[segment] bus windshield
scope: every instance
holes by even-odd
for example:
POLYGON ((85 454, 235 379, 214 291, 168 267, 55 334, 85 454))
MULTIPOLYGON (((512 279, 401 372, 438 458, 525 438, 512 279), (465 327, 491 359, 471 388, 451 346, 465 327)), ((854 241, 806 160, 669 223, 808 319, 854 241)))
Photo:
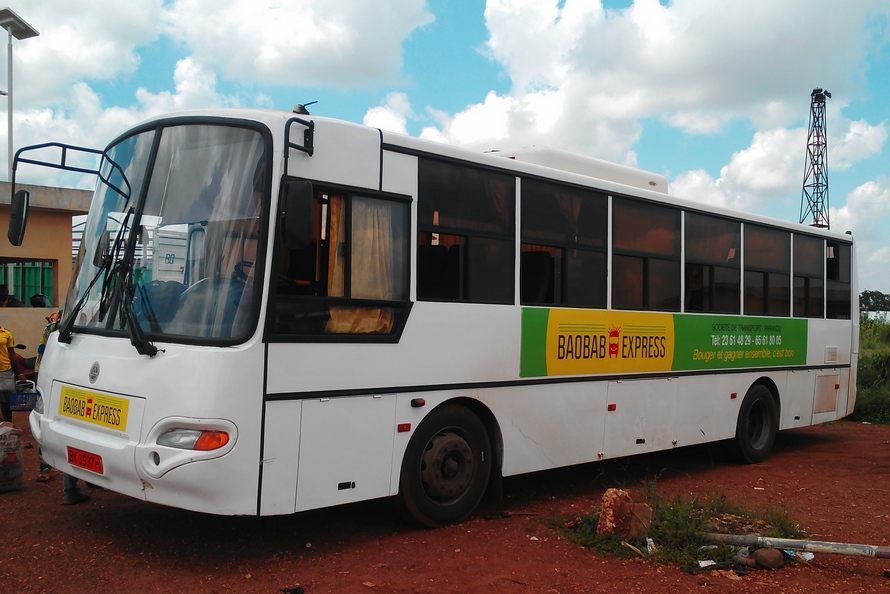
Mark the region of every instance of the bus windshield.
POLYGON ((85 226, 75 265, 74 276, 64 313, 75 316, 72 329, 111 332, 137 331, 153 339, 196 341, 202 339, 242 341, 255 326, 255 293, 261 285, 253 279, 260 243, 266 160, 263 136, 258 130, 224 125, 188 124, 148 130, 123 139, 106 151, 107 160, 119 164, 131 189, 129 196, 109 186, 126 184, 99 184, 85 226))

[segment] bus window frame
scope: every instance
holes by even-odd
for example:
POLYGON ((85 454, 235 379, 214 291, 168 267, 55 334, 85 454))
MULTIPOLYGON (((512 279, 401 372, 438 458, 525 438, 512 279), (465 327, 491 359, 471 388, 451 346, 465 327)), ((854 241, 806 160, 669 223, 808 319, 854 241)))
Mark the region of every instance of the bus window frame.
MULTIPOLYGON (((682 304, 682 247, 683 243, 682 226, 682 208, 672 205, 625 195, 612 195, 610 212, 611 288, 610 301, 611 309, 621 311, 633 310, 680 313, 682 304), (668 214, 676 218, 676 225, 671 229, 664 227, 671 233, 664 246, 669 249, 650 249, 651 242, 643 241, 641 237, 632 238, 642 227, 642 218, 635 219, 633 226, 615 216, 618 205, 626 205, 632 209, 650 209, 654 211, 663 211, 664 217, 653 216, 652 220, 666 218, 668 214), (676 269, 669 280, 675 285, 675 295, 671 296, 672 304, 666 307, 654 307, 652 301, 654 294, 654 285, 664 281, 663 275, 656 275, 653 269, 653 263, 658 266, 667 265, 676 269), (628 279, 632 281, 636 276, 640 276, 639 293, 634 295, 626 291, 626 287, 638 285, 634 283, 621 283, 620 274, 629 275, 628 279), (632 230, 626 237, 629 243, 616 242, 616 238, 623 239, 621 233, 632 230), (620 267, 618 261, 625 262, 620 267)), ((655 226, 650 229, 656 231, 660 228, 655 226)))
MULTIPOLYGON (((516 174, 507 170, 487 167, 469 162, 424 155, 418 157, 417 178, 417 235, 414 241, 418 251, 417 273, 418 277, 417 300, 427 302, 450 302, 507 305, 516 304, 515 284, 517 216, 516 174), (483 200, 444 201, 441 195, 449 186, 427 183, 424 168, 453 167, 455 172, 446 179, 466 181, 472 175, 480 176, 483 200), (443 258, 436 258, 444 263, 443 269, 456 288, 443 286, 439 295, 426 295, 431 262, 432 247, 445 247, 449 253, 443 258), (504 195, 502 204, 498 205, 495 193, 497 182, 503 182, 504 195), (443 212, 435 207, 439 203, 453 205, 454 211, 443 212), (481 210, 485 210, 488 217, 472 217, 481 210), (495 176, 503 179, 493 179, 490 187, 485 176, 495 176), (427 199, 428 188, 435 189, 427 199), (452 243, 446 246, 440 240, 446 240, 452 243), (457 175, 461 169, 466 175, 457 175), (471 215, 462 219, 458 215, 471 215)), ((430 169, 430 180, 435 181, 437 173, 441 178, 443 172, 430 169)), ((454 196, 463 196, 462 192, 454 192, 454 196)))
MULTIPOLYGON (((378 200, 404 205, 404 219, 403 238, 405 245, 402 285, 404 289, 405 300, 360 299, 347 296, 321 295, 289 295, 283 300, 275 278, 283 263, 282 251, 287 249, 282 241, 283 205, 279 205, 279 211, 275 225, 272 251, 267 313, 264 330, 264 341, 278 343, 399 343, 413 305, 410 296, 411 265, 412 251, 411 228, 413 199, 407 195, 306 179, 313 185, 317 220, 312 223, 313 233, 317 230, 320 236, 312 245, 318 250, 326 250, 328 226, 330 222, 328 202, 320 197, 335 195, 346 196, 344 210, 350 212, 353 199, 365 199, 378 200), (276 324, 276 317, 279 313, 279 306, 288 305, 299 308, 302 303, 320 311, 326 306, 329 313, 333 307, 348 306, 392 308, 394 317, 391 331, 386 333, 313 332, 291 333, 282 331, 276 324), (323 228, 315 229, 320 224, 323 228)), ((300 179, 285 175, 280 187, 285 187, 288 182, 300 179)), ((316 273, 322 266, 327 268, 328 261, 316 261, 316 273)), ((353 230, 347 224, 347 233, 350 238, 353 230)), ((349 281, 344 278, 344 287, 348 291, 349 281)), ((349 274, 348 263, 344 274, 349 274)))

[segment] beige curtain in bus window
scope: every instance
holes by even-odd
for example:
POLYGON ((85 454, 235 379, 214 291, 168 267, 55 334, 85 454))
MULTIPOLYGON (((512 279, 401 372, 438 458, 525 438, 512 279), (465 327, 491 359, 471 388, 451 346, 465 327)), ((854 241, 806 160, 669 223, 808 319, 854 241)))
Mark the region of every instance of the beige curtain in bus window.
MULTIPOLYGON (((394 295, 392 205, 378 200, 355 198, 352 203, 351 264, 350 297, 357 299, 392 300, 394 295)), ((392 311, 374 307, 333 306, 331 310, 331 318, 327 325, 327 332, 360 334, 373 333, 389 333, 392 328, 393 318, 392 311)), ((335 248, 335 236, 339 241, 345 234, 345 225, 342 214, 342 199, 335 209, 333 199, 331 205, 331 245, 329 279, 329 295, 335 295, 330 290, 339 290, 338 295, 342 295, 345 258, 344 250, 335 248)))
POLYGON ((341 248, 341 243, 344 242, 345 236, 344 199, 340 196, 330 196, 328 209, 329 217, 329 238, 328 277, 327 296, 344 297, 345 249, 341 248))

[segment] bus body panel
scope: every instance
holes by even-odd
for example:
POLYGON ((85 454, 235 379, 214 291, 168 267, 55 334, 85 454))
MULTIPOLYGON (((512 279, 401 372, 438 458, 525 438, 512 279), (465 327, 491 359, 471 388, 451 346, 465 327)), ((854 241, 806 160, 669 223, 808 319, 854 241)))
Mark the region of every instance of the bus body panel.
MULTIPOLYGON (((89 390, 90 395, 97 395, 126 401, 128 410, 127 426, 123 432, 98 427, 60 415, 43 419, 37 432, 41 443, 41 455, 52 467, 104 488, 110 488, 133 497, 144 499, 142 484, 134 471, 134 451, 140 437, 145 403, 143 399, 127 397, 120 394, 89 390), (75 448, 81 452, 93 456, 101 456, 102 468, 95 472, 72 466, 69 462, 69 448, 75 448)), ((44 405, 58 410, 63 388, 75 388, 84 393, 85 388, 54 382, 49 394, 44 393, 44 405)), ((31 424, 38 420, 37 415, 32 415, 31 424)))
POLYGON ((476 304, 416 302, 413 307, 399 344, 374 344, 341 341, 318 343, 269 343, 268 389, 269 395, 359 390, 367 392, 417 386, 429 386, 514 380, 519 378, 520 312, 518 308, 476 304), (478 332, 479 328, 489 328, 484 332, 478 332))
POLYGON ((530 385, 511 388, 480 390, 479 398, 493 413, 501 430, 504 446, 502 472, 505 476, 587 462, 598 459, 603 449, 607 387, 605 382, 573 382, 571 383, 530 385))
POLYGON ((298 463, 300 451, 300 433, 302 405, 302 400, 271 401, 265 404, 263 440, 262 483, 260 513, 264 515, 290 514, 296 512, 296 496, 298 463))
MULTIPOLYGON (((312 156, 297 152, 292 153, 288 161, 288 175, 360 188, 378 189, 380 181, 380 134, 378 130, 358 125, 313 118, 315 122, 314 141, 314 151, 312 156), (344 147, 362 157, 343 159, 344 147)), ((293 125, 292 134, 300 130, 300 126, 293 125)))
POLYGON ((300 435, 299 476, 297 486, 296 510, 300 511, 388 496, 390 492, 390 473, 394 436, 396 432, 395 413, 396 399, 395 395, 376 395, 360 397, 308 399, 304 401, 300 435))
POLYGON ((853 360, 854 350, 853 352, 854 338, 851 333, 851 320, 822 320, 808 319, 808 326, 807 365, 813 366, 850 365, 853 360))
POLYGON ((160 504, 221 514, 256 514, 257 500, 263 359, 261 345, 251 343, 226 349, 169 344, 161 345, 162 350, 153 359, 137 354, 127 339, 77 334, 69 345, 58 343, 54 334, 47 346, 47 358, 40 368, 45 377, 70 378, 77 383, 54 381, 49 392, 41 381, 45 415, 32 415, 32 428, 36 422, 50 465, 95 484, 160 504), (170 418, 184 420, 173 425, 196 426, 216 420, 230 423, 237 430, 225 455, 190 453, 145 441, 153 438, 152 429, 170 418), (113 434, 108 428, 60 414, 62 388, 73 389, 88 395, 107 395, 128 401, 127 430, 113 434), (101 457, 108 471, 100 476, 73 467, 67 462, 66 450, 70 446, 101 457), (94 384, 88 379, 95 363, 100 370, 94 384), (166 472, 156 477, 154 458, 166 472))
MULTIPOLYGON (((389 151, 383 151, 382 176, 382 191, 417 197, 417 157, 389 151)), ((412 235, 416 233, 416 229, 412 229, 412 235)))
POLYGON ((813 409, 813 399, 809 395, 815 395, 816 370, 812 369, 790 370, 786 377, 786 390, 780 396, 780 430, 812 425, 813 409))
POLYGON ((678 390, 676 378, 667 377, 654 380, 625 380, 608 382, 608 396, 609 406, 607 410, 604 455, 613 458, 660 449, 671 439, 674 428, 677 423, 678 390))

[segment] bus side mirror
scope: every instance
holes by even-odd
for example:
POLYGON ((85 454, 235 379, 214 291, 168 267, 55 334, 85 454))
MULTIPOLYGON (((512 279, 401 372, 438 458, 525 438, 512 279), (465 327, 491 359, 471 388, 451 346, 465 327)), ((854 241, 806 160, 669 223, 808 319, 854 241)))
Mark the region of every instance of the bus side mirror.
POLYGON ((312 228, 314 216, 314 191, 311 182, 304 180, 290 180, 285 184, 284 208, 282 230, 282 245, 288 249, 301 249, 310 245, 312 237, 312 228))
POLYGON ((20 190, 11 197, 9 225, 8 228, 8 239, 11 244, 15 246, 21 246, 23 241, 26 227, 27 217, 27 213, 29 202, 29 192, 25 190, 20 190))

